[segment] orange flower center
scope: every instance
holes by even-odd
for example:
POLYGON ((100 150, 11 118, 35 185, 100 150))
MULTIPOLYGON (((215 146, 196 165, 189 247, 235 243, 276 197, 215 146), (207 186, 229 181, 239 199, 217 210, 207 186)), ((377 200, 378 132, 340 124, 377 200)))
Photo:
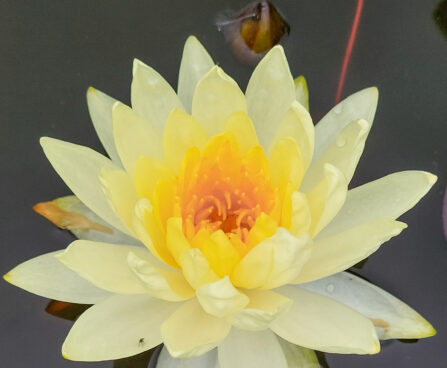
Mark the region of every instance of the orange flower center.
POLYGON ((274 209, 277 196, 269 181, 268 164, 261 146, 255 146, 243 156, 233 136, 227 134, 214 137, 209 143, 202 154, 192 148, 185 158, 183 174, 179 179, 181 185, 179 186, 181 215, 183 219, 185 236, 190 240, 202 229, 211 232, 222 230, 230 240, 246 242, 249 233, 261 213, 270 214, 274 209))

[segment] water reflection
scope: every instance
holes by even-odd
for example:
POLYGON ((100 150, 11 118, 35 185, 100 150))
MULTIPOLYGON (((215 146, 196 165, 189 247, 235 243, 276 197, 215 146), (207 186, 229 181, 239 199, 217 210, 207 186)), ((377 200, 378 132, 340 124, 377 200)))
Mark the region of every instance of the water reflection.
POLYGON ((245 64, 254 64, 261 59, 264 54, 274 46, 282 41, 284 37, 290 33, 290 27, 276 7, 271 2, 265 1, 251 4, 238 12, 227 11, 217 17, 216 24, 219 31, 223 32, 226 40, 231 46, 233 53, 239 61, 245 64))
POLYGON ((435 21, 435 22, 440 30, 444 35, 447 39, 447 0, 443 0, 437 5, 433 13, 433 17, 435 21))

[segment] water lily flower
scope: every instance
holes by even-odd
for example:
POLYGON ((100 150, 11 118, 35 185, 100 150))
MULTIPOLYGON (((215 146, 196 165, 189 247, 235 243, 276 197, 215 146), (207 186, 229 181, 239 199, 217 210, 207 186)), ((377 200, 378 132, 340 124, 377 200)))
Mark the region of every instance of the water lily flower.
POLYGON ((40 139, 44 152, 58 174, 76 196, 50 203, 65 210, 50 209, 61 218, 78 206, 81 238, 62 250, 39 256, 16 267, 4 277, 12 284, 39 295, 68 302, 94 304, 75 322, 62 347, 63 357, 81 362, 117 359, 137 354, 164 343, 157 367, 277 367, 317 367, 314 350, 332 353, 374 354, 380 351, 379 339, 428 337, 435 333, 433 327, 414 310, 386 292, 357 277, 344 271, 370 255, 407 226, 395 219, 414 206, 436 181, 435 175, 421 171, 401 171, 349 190, 348 186, 361 155, 374 118, 378 97, 377 88, 368 88, 350 96, 332 109, 315 127, 307 108, 307 87, 303 78, 293 79, 283 49, 276 45, 256 66, 244 95, 236 82, 215 63, 195 37, 187 39, 181 62, 177 94, 155 70, 135 59, 131 95, 132 108, 91 87, 86 94, 92 121, 110 159, 88 148, 47 137, 40 139), (105 224, 114 231, 101 231, 106 238, 132 239, 121 245, 88 234, 89 223, 97 224, 90 232, 97 235, 105 224))

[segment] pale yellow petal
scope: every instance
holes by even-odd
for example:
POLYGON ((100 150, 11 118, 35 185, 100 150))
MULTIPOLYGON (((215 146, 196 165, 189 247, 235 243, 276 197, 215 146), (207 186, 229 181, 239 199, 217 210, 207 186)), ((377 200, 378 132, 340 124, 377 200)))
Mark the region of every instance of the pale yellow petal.
POLYGON ((179 262, 182 268, 185 278, 194 289, 198 289, 200 286, 217 281, 219 278, 216 274, 211 268, 208 261, 204 256, 200 250, 196 248, 192 248, 183 252, 180 257, 179 262))
POLYGON ((145 259, 138 256, 133 252, 130 252, 127 257, 127 261, 130 268, 141 281, 150 295, 159 299, 175 302, 186 300, 194 296, 194 291, 186 281, 180 270, 157 267, 145 259))
POLYGON ((233 328, 227 337, 218 347, 218 359, 220 368, 288 368, 287 362, 281 347, 275 335, 270 330, 258 331, 246 331, 233 328))
POLYGON ((179 267, 166 245, 166 235, 158 221, 155 219, 154 210, 150 202, 146 198, 142 198, 137 203, 135 207, 135 215, 133 221, 133 228, 138 237, 149 250, 156 257, 161 261, 173 267, 179 267))
POLYGON ((190 147, 196 147, 202 150, 205 146, 208 140, 207 134, 202 126, 190 115, 180 110, 176 109, 169 114, 163 135, 163 148, 165 160, 166 162, 174 172, 178 172, 187 151, 190 147))
POLYGON ((299 187, 304 174, 304 164, 301 152, 295 140, 289 137, 283 137, 277 141, 272 149, 269 159, 270 176, 272 185, 277 188, 279 188, 281 194, 284 195, 289 184, 291 185, 292 190, 297 190, 299 187))
POLYGON ((170 168, 163 161, 153 158, 145 156, 142 156, 136 160, 134 171, 134 183, 136 191, 140 198, 146 198, 150 200, 153 198, 153 194, 158 183, 162 180, 169 180, 174 174, 170 168))
POLYGON ((93 304, 97 303, 111 295, 110 293, 94 285, 65 266, 55 257, 64 251, 55 251, 31 259, 17 266, 2 277, 8 282, 31 293, 51 299, 74 303, 87 304, 93 304))
POLYGON ((287 286, 277 290, 288 298, 294 301, 291 307, 271 323, 271 329, 278 335, 291 343, 312 349, 332 353, 361 354, 374 354, 380 352, 380 345, 373 325, 371 321, 354 310, 328 298, 293 286, 287 286))
POLYGON ((401 231, 407 227, 404 223, 388 219, 380 218, 359 225, 341 232, 325 237, 317 237, 314 241, 311 257, 303 267, 301 273, 295 281, 295 283, 299 283, 311 281, 345 270, 369 256, 379 248, 379 246, 393 237, 399 235, 401 231))
POLYGON ((308 89, 307 82, 304 76, 299 76, 294 80, 296 99, 299 103, 309 111, 309 93, 308 89))
POLYGON ((214 135, 221 132, 228 117, 236 111, 247 111, 246 103, 244 95, 235 81, 230 77, 219 67, 215 65, 198 83, 194 95, 192 103, 192 114, 201 124, 209 135, 214 135))
POLYGON ((253 120, 258 136, 261 145, 267 150, 270 145, 272 139, 273 139, 279 123, 295 99, 295 88, 293 79, 282 46, 274 46, 259 63, 255 69, 249 81, 246 92, 247 105, 249 116, 253 120))
POLYGON ((189 357, 201 355, 217 346, 229 333, 231 326, 225 319, 214 317, 204 311, 196 299, 192 299, 186 302, 179 308, 162 324, 161 329, 163 341, 171 356, 176 357, 189 357))
POLYGON ((378 98, 378 90, 374 86, 360 91, 351 95, 337 105, 325 115, 315 127, 315 144, 314 159, 316 159, 328 146, 334 142, 339 134, 344 128, 348 124, 355 120, 364 119, 372 126, 377 106, 378 98))
POLYGON ((112 209, 102 190, 98 176, 102 168, 119 169, 119 167, 114 164, 110 160, 98 153, 86 147, 46 137, 42 137, 40 141, 46 156, 58 174, 78 198, 88 207, 99 216, 113 226, 125 233, 129 233, 116 214, 112 209))
POLYGON ((102 187, 111 207, 115 212, 126 227, 130 233, 134 234, 133 227, 133 222, 134 210, 138 197, 134 187, 132 179, 129 174, 121 170, 113 170, 105 168, 101 170, 99 177, 102 187))
POLYGON ((127 263, 127 257, 129 252, 133 252, 141 257, 145 259, 150 259, 150 253, 145 249, 140 247, 119 245, 81 240, 77 240, 70 244, 63 253, 57 255, 58 260, 75 272, 98 287, 115 293, 126 294, 141 294, 146 292, 144 287, 129 267, 127 263))
POLYGON ((178 95, 187 111, 191 113, 191 108, 195 89, 197 84, 202 77, 212 69, 214 65, 214 62, 208 53, 196 37, 190 36, 185 43, 179 72, 178 89, 178 95))
POLYGON ((113 131, 116 147, 126 171, 133 175, 134 166, 137 159, 142 156, 146 156, 161 159, 163 155, 161 140, 161 136, 150 121, 142 117, 127 106, 120 103, 114 105, 112 113, 113 119, 113 131))
POLYGON ((186 250, 190 249, 191 247, 183 232, 182 225, 183 221, 181 217, 170 217, 167 222, 166 239, 166 243, 167 247, 174 258, 180 264, 180 257, 182 253, 186 250))
POLYGON ((173 358, 169 353, 165 346, 163 347, 157 360, 157 368, 217 368, 217 349, 214 349, 202 355, 197 357, 185 358, 173 358))
POLYGON ((354 309, 370 319, 376 327, 376 330, 380 339, 416 339, 433 336, 436 332, 431 324, 418 313, 400 300, 383 290, 359 277, 347 272, 341 272, 334 275, 308 283, 299 286, 313 292, 333 299, 354 309))
POLYGON ((139 60, 134 58, 133 71, 133 78, 131 86, 131 101, 133 110, 153 123, 156 130, 162 134, 166 120, 170 112, 175 108, 183 110, 183 106, 178 96, 166 80, 156 71, 139 60))
POLYGON ((312 222, 309 231, 312 236, 316 236, 337 214, 340 210, 345 202, 347 191, 347 182, 342 172, 335 167, 329 164, 324 164, 324 176, 321 181, 317 184, 307 196, 311 215, 312 222))
POLYGON ((426 194, 435 183, 437 179, 435 175, 422 171, 403 171, 391 174, 348 191, 345 203, 340 211, 334 219, 319 235, 326 236, 351 228, 364 222, 383 217, 393 219, 397 218, 417 204, 420 199, 426 194))
POLYGON ((225 277, 215 282, 204 285, 197 289, 196 293, 199 303, 206 312, 216 317, 222 318, 236 313, 243 309, 249 302, 249 298, 244 294, 237 290, 232 284, 227 275, 225 277))
POLYGON ((287 137, 293 138, 297 142, 302 158, 305 170, 309 167, 313 155, 315 135, 313 122, 311 117, 307 110, 301 105, 295 101, 294 101, 283 117, 280 121, 273 140, 270 150, 271 150, 275 143, 282 138, 287 137))
POLYGON ((282 295, 269 290, 244 290, 244 292, 249 298, 249 304, 241 311, 228 318, 232 325, 240 329, 255 331, 260 330, 267 329, 272 321, 290 306, 291 300, 282 295))
POLYGON ((240 261, 240 256, 225 233, 221 229, 211 234, 211 236, 205 239, 204 243, 201 247, 201 251, 208 261, 211 268, 219 277, 223 277, 226 275, 230 275, 235 266, 240 261))
POLYGON ((345 127, 337 137, 312 163, 304 178, 301 189, 305 192, 310 191, 324 176, 324 165, 329 164, 334 166, 342 172, 346 179, 347 183, 349 183, 353 175, 362 153, 365 145, 365 141, 367 137, 370 127, 369 123, 365 120, 358 120, 352 122, 345 127))
POLYGON ((160 300, 147 295, 115 295, 102 302, 91 307, 79 317, 70 331, 62 347, 62 355, 67 359, 79 361, 94 361, 113 360, 135 355, 150 349, 160 344, 162 340, 160 329, 162 322, 172 314, 179 305, 178 303, 172 303, 160 300))
POLYGON ((303 264, 309 259, 311 248, 311 243, 308 236, 304 236, 299 238, 292 235, 285 229, 279 227, 274 235, 266 239, 257 245, 240 261, 231 274, 231 280, 235 286, 241 287, 249 289, 258 288, 271 289, 285 284, 295 279, 299 273, 303 264))
POLYGON ((248 151, 256 145, 258 145, 257 135, 253 124, 251 120, 246 113, 242 111, 238 111, 229 116, 225 123, 223 130, 224 132, 228 132, 233 134, 238 144, 241 155, 245 155, 248 151))
POLYGON ((118 165, 122 165, 115 145, 113 136, 112 113, 112 109, 117 100, 98 90, 90 86, 87 91, 87 103, 91 119, 97 134, 101 142, 112 161, 118 165))
POLYGON ((292 194, 292 207, 291 222, 289 230, 293 235, 298 236, 308 233, 310 228, 312 219, 309 204, 306 195, 302 193, 297 191, 292 194))

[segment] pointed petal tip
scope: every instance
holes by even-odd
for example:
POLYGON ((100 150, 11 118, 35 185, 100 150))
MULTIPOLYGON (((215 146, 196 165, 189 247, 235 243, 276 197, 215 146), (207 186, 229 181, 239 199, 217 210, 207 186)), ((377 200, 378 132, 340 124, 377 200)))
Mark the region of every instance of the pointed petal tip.
POLYGON ((94 86, 89 86, 87 89, 87 95, 88 95, 97 91, 98 90, 93 87, 94 86))
POLYGON ((12 272, 9 272, 7 273, 2 276, 5 281, 12 284, 11 279, 11 275, 10 273, 12 272))
POLYGON ((189 43, 194 42, 200 43, 200 42, 195 35, 189 35, 185 42, 185 43, 189 43))
POLYGON ((431 187, 432 186, 437 182, 438 177, 435 175, 431 173, 427 172, 425 172, 426 175, 429 183, 431 187))
POLYGON ((371 355, 379 353, 381 350, 381 345, 379 340, 377 339, 374 345, 374 347, 371 353, 370 353, 371 355))
POLYGON ((144 63, 139 60, 140 59, 135 58, 133 59, 132 70, 132 76, 135 76, 138 70, 138 68, 144 66, 144 63))
POLYGON ((205 51, 207 53, 206 49, 203 45, 195 35, 190 35, 186 40, 184 46, 184 50, 190 48, 201 49, 205 51))
POLYGON ((42 148, 45 149, 48 145, 57 141, 58 140, 50 137, 44 136, 39 139, 39 142, 42 148))

